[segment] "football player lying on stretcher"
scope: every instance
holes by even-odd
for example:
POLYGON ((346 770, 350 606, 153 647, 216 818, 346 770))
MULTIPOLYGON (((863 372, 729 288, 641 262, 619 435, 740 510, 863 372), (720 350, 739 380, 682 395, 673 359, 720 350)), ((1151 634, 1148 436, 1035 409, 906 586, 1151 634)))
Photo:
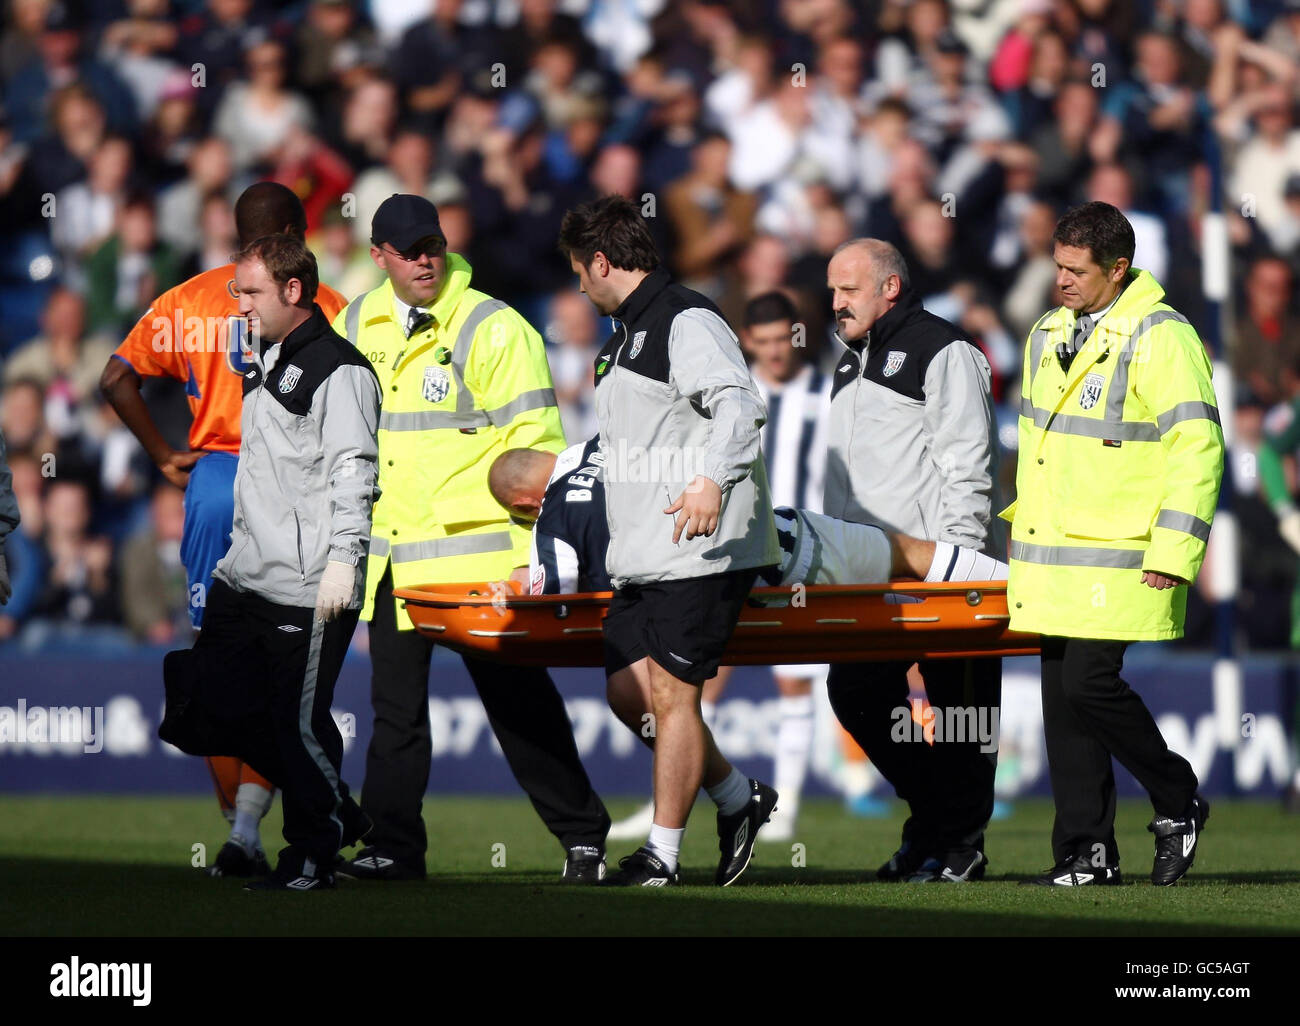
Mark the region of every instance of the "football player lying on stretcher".
MULTIPOLYGON (((521 519, 534 521, 530 568, 519 568, 514 577, 533 595, 613 590, 604 565, 609 538, 603 481, 604 463, 596 437, 555 454, 527 449, 510 449, 497 457, 489 472, 489 486, 496 500, 521 519)), ((845 522, 809 511, 780 507, 774 511, 782 553, 780 565, 759 577, 766 585, 883 583, 893 576, 908 576, 930 581, 1006 580, 1008 565, 976 551, 944 543, 934 543, 864 525, 845 522)), ((749 864, 754 832, 744 830, 753 782, 746 778, 721 754, 706 727, 706 764, 702 787, 718 807, 717 825, 721 857, 714 882, 723 887, 735 881, 749 864)), ((643 729, 653 706, 648 657, 623 667, 607 665, 607 700, 617 717, 653 750, 654 737, 643 729)), ((665 515, 664 531, 673 531, 675 519, 665 515)))
MULTIPOLYGON (((540 595, 612 590, 604 564, 609 538, 603 482, 604 462, 596 437, 570 447, 559 455, 530 449, 511 449, 498 456, 490 469, 489 486, 496 500, 520 518, 534 522, 531 561, 526 582, 521 568, 516 574, 527 593, 540 595)), ((774 513, 782 553, 780 565, 759 575, 759 584, 776 586, 883 583, 894 577, 912 577, 928 582, 1006 580, 1008 565, 976 550, 945 543, 928 541, 866 525, 843 521, 807 510, 777 507, 774 513)), ((674 519, 665 516, 665 531, 673 531, 674 519)))

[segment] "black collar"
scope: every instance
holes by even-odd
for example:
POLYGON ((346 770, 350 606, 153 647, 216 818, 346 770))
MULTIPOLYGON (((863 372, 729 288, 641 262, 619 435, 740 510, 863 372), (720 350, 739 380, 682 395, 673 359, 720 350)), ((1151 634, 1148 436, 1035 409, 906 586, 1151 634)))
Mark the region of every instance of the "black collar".
POLYGON ((645 310, 656 296, 671 284, 672 280, 667 270, 661 266, 652 270, 625 299, 613 313, 612 317, 625 323, 629 323, 637 319, 645 310))
POLYGON ((910 288, 903 291, 895 305, 875 322, 871 330, 871 340, 876 343, 883 343, 898 332, 915 313, 923 309, 919 294, 910 288))
MULTIPOLYGON (((313 303, 313 308, 311 316, 291 331, 282 341, 280 360, 285 360, 302 348, 312 339, 330 329, 329 321, 318 304, 313 303)), ((263 340, 263 353, 268 344, 263 340)))

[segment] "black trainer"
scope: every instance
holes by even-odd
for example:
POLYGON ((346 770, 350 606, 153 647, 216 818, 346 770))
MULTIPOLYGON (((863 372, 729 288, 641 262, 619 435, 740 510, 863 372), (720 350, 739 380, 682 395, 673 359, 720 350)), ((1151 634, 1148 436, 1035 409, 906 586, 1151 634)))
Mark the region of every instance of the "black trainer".
POLYGON ((982 851, 972 847, 966 847, 951 850, 941 857, 933 856, 924 860, 914 873, 905 878, 908 883, 961 883, 980 880, 984 878, 988 860, 982 851))
POLYGON ((418 868, 398 861, 372 845, 364 848, 352 859, 345 862, 336 869, 339 875, 355 879, 393 881, 423 880, 426 874, 422 866, 418 868))
POLYGON ((749 779, 750 797, 744 809, 732 815, 717 814, 717 829, 719 840, 720 859, 714 882, 719 886, 728 886, 741 876, 750 863, 758 831, 776 808, 778 793, 772 788, 754 779, 749 779))
POLYGON ((1194 796, 1188 809, 1180 819, 1156 816, 1148 826, 1148 830, 1155 834, 1155 855, 1151 877, 1152 884, 1159 886, 1173 885, 1184 876, 1193 863, 1200 835, 1209 816, 1209 803, 1199 794, 1194 796))
POLYGON ((264 851, 258 846, 250 857, 243 845, 232 839, 225 842, 208 871, 209 875, 215 877, 235 877, 240 878, 263 877, 270 875, 271 870, 264 851))
POLYGON ((606 877, 606 863, 604 851, 600 847, 585 845, 576 845, 568 850, 562 877, 563 882, 579 884, 599 884, 606 877))
POLYGON ((602 883, 606 886, 669 886, 680 885, 680 873, 676 871, 669 872, 665 864, 647 847, 642 847, 632 854, 619 860, 619 870, 605 877, 602 883))
POLYGON ((276 871, 264 878, 253 880, 245 884, 244 889, 251 891, 267 891, 284 890, 300 892, 331 889, 336 886, 334 873, 317 870, 313 875, 306 875, 298 870, 291 870, 281 873, 278 866, 276 871))
POLYGON ((1120 885, 1123 879, 1118 865, 1095 864, 1087 855, 1081 854, 1064 860, 1037 877, 1021 881, 1021 885, 1046 886, 1120 885))
POLYGON ((902 832, 902 840, 899 848, 884 865, 877 870, 876 876, 879 881, 888 882, 899 882, 910 879, 930 856, 913 843, 913 834, 912 821, 910 817, 905 823, 902 832))

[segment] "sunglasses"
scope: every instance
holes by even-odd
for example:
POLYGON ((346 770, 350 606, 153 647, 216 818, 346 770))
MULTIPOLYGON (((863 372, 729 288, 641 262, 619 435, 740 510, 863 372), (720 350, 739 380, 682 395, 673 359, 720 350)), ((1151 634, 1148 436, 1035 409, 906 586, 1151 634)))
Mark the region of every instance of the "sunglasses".
POLYGON ((426 241, 423 245, 418 244, 406 252, 399 252, 387 245, 381 247, 386 254, 396 257, 406 262, 414 262, 419 260, 421 256, 438 257, 444 254, 446 247, 445 240, 438 239, 426 241))

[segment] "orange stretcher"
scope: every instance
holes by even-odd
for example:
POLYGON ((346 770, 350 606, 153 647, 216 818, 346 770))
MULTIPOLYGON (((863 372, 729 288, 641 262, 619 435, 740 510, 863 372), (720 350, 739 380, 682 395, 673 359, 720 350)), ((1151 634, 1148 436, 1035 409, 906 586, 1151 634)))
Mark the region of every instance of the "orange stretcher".
MULTIPOLYGON (((755 588, 742 612, 723 661, 729 665, 752 665, 959 658, 1037 654, 1040 637, 1009 630, 1005 582, 918 583, 894 582, 889 584, 809 586, 794 594, 788 586, 755 588)), ((612 595, 608 592, 537 596, 524 595, 516 582, 472 582, 395 589, 419 632, 461 653, 517 665, 603 666, 601 623, 612 595)))

